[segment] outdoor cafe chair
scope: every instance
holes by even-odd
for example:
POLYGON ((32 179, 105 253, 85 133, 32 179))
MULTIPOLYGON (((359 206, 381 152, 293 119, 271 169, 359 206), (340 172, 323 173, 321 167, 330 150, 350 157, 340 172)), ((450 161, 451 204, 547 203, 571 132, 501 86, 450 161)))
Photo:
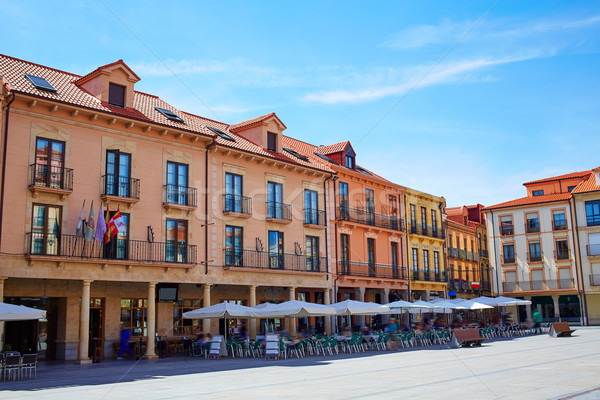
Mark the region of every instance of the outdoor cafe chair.
POLYGON ((6 377, 17 379, 20 379, 21 369, 20 371, 21 363, 21 359, 20 355, 6 355, 4 360, 4 364, 3 379, 6 380, 6 377))
POLYGON ((26 375, 30 378, 32 377, 36 377, 37 371, 37 354, 24 354, 22 358, 21 365, 21 369, 20 373, 22 378, 26 375))

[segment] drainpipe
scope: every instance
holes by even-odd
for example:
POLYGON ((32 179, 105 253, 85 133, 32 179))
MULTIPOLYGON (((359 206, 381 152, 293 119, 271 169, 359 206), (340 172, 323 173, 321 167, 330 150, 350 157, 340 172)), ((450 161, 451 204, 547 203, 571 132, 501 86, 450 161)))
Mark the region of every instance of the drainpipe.
POLYGON ((15 99, 15 94, 12 92, 10 101, 6 104, 6 110, 4 132, 4 139, 2 157, 2 185, 0 191, 0 249, 1 251, 2 235, 3 220, 5 185, 6 166, 7 150, 8 129, 9 125, 9 110, 11 105, 15 99))
MULTIPOLYGON (((337 283, 339 278, 338 273, 337 267, 338 257, 338 235, 337 212, 337 203, 336 205, 337 198, 336 183, 335 185, 336 180, 334 177, 333 182, 334 220, 334 232, 335 240, 334 238, 335 252, 335 271, 336 271, 334 280, 333 285, 332 303, 336 303, 338 301, 337 296, 337 283)), ((338 332, 338 317, 336 316, 334 317, 335 325, 335 332, 338 332)))
POLYGON ((573 195, 569 201, 569 207, 570 209, 572 226, 574 230, 574 244, 577 248, 577 252, 575 254, 575 269, 577 277, 577 282, 580 288, 578 291, 581 296, 581 305, 580 305, 583 317, 583 325, 588 327, 588 315, 587 302, 585 290, 585 285, 583 281, 583 273, 582 266, 581 249, 579 241, 579 231, 578 227, 576 206, 573 195))
POLYGON ((209 187, 208 179, 209 175, 208 171, 209 167, 209 162, 208 162, 210 150, 215 146, 216 140, 216 136, 206 148, 205 161, 205 194, 204 192, 205 200, 204 220, 205 232, 205 257, 204 261, 205 267, 205 274, 208 274, 208 265, 209 257, 208 253, 209 249, 208 242, 209 229, 208 215, 208 201, 209 197, 208 193, 209 187))
MULTIPOLYGON (((328 243, 328 233, 327 204, 328 204, 327 199, 327 181, 331 179, 333 179, 334 175, 332 172, 328 178, 323 181, 324 197, 324 201, 325 205, 324 210, 325 234, 325 250, 327 263, 329 262, 328 243)), ((330 271, 328 269, 327 274, 327 281, 329 278, 329 273, 330 271)), ((335 301, 331 302, 335 304, 335 301)))
POLYGON ((496 270, 496 293, 501 294, 500 290, 499 289, 499 283, 498 270, 499 270, 497 262, 496 241, 494 222, 493 212, 494 211, 490 210, 491 216, 492 238, 493 238, 494 258, 494 263, 496 270))
MULTIPOLYGON (((404 196, 405 215, 406 237, 407 260, 407 264, 410 264, 412 261, 412 254, 410 251, 408 237, 408 219, 409 215, 408 210, 408 206, 406 200, 406 193, 404 193, 403 198, 404 196), (411 262, 409 263, 409 259, 411 262)), ((407 301, 412 301, 412 285, 411 274, 412 272, 409 265, 407 265, 408 281, 408 297, 407 301)))

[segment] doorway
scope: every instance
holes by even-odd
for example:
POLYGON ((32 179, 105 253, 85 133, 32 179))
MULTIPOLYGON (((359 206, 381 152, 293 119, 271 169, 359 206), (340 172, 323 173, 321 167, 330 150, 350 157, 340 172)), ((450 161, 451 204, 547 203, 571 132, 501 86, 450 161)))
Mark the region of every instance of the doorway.
POLYGON ((90 301, 89 330, 89 342, 88 355, 92 360, 96 359, 95 355, 96 349, 100 349, 100 355, 102 355, 104 331, 104 299, 100 298, 92 298, 90 301))

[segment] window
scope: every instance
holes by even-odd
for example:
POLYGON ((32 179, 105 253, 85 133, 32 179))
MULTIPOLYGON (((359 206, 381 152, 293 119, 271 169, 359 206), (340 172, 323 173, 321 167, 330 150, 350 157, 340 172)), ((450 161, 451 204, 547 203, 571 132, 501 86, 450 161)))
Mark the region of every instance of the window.
POLYGON ((427 235, 427 222, 426 217, 427 211, 425 207, 421 207, 421 225, 423 232, 423 234, 427 235))
POLYGON ((38 89, 50 92, 57 92, 56 88, 52 85, 44 78, 28 74, 24 74, 24 75, 33 85, 36 89, 38 89))
POLYGON ((319 247, 319 238, 312 236, 306 236, 306 267, 307 271, 314 271, 318 272, 320 270, 319 247))
POLYGON ((502 216, 501 218, 500 216, 501 235, 504 236, 509 235, 513 235, 514 233, 513 223, 512 220, 512 216, 502 216))
POLYGON ((121 152, 118 150, 107 150, 106 174, 105 185, 105 194, 122 197, 130 197, 130 176, 131 154, 121 152))
POLYGON ((187 220, 173 220, 167 219, 166 224, 167 239, 166 242, 166 262, 187 263, 187 220))
POLYGON ((368 262, 369 272, 369 276, 375 276, 376 271, 375 270, 375 239, 369 238, 367 240, 368 262))
POLYGON ((65 142, 37 137, 36 142, 36 148, 34 172, 34 184, 37 186, 43 186, 53 188, 64 188, 64 164, 65 142))
POLYGON ((514 244, 510 243, 512 244, 503 244, 503 263, 506 264, 510 264, 515 263, 515 257, 514 244))
POLYGON ((164 116, 169 120, 171 120, 177 122, 183 122, 185 121, 172 111, 171 110, 159 107, 155 107, 155 110, 162 114, 164 116))
POLYGON ((414 204, 410 204, 410 210, 411 228, 411 233, 416 233, 416 211, 415 206, 414 204))
POLYGON ((267 143, 267 150, 274 152, 277 152, 277 135, 274 133, 268 132, 267 135, 268 140, 267 143))
POLYGON ((569 191, 567 192, 571 192, 576 186, 568 186, 567 190, 569 191))
POLYGON ((553 230, 563 230, 567 229, 566 220, 564 211, 556 211, 554 212, 553 213, 553 230))
POLYGON ((540 232, 540 226, 539 222, 538 215, 537 213, 527 213, 526 216, 526 231, 529 233, 535 233, 540 232))
POLYGON ((354 169, 355 167, 355 161, 354 157, 349 155, 345 155, 345 166, 350 169, 354 169))
POLYGON ((346 234, 340 234, 340 251, 341 273, 344 274, 349 274, 349 261, 350 260, 349 253, 349 236, 346 234))
POLYGON ((570 258, 569 253, 568 243, 567 239, 557 239, 555 243, 556 245, 556 259, 559 260, 566 260, 570 258))
POLYGON ((207 126, 207 128, 216 134, 220 137, 226 140, 235 142, 235 139, 231 136, 228 134, 217 128, 211 127, 212 126, 207 126))
POLYGON ((429 251, 427 250, 423 250, 423 266, 424 274, 427 276, 429 276, 430 271, 429 270, 429 251))
POLYGON ((231 226, 227 225, 225 228, 225 265, 230 266, 243 266, 243 227, 231 226))
POLYGON ((304 161, 308 161, 309 159, 305 155, 301 154, 294 150, 286 147, 283 147, 283 150, 291 154, 297 158, 302 160, 304 161))
POLYGON ((108 105, 116 106, 124 108, 125 106, 125 87, 123 86, 112 83, 109 83, 109 94, 108 105))
POLYGON ((507 292, 515 292, 517 289, 517 275, 516 271, 506 271, 504 275, 504 291, 507 292))
POLYGON ((348 188, 348 184, 340 181, 339 184, 339 191, 340 219, 345 220, 343 219, 348 219, 349 215, 349 205, 348 188))
POLYGON ((283 232, 275 231, 269 231, 268 235, 269 247, 269 268, 276 269, 284 269, 284 251, 283 232))
POLYGON ((412 264, 413 270, 416 274, 418 271, 418 249, 416 248, 412 248, 412 264))
MULTIPOLYGON (((111 259, 120 259, 124 260, 129 259, 128 254, 129 247, 128 238, 129 223, 128 222, 129 218, 129 214, 125 213, 121 213, 121 215, 125 228, 123 232, 117 232, 116 236, 111 238, 109 242, 104 245, 104 258, 111 259)), ((112 218, 116 213, 116 211, 110 211, 109 214, 109 218, 112 218)))
POLYGON ((243 179, 241 175, 230 173, 225 173, 225 211, 230 212, 243 213, 243 199, 242 195, 243 191, 243 179))
POLYGON ((188 165, 174 162, 167 162, 167 185, 166 189, 167 203, 172 204, 188 205, 188 165))
POLYGON ((431 220, 432 232, 434 236, 437 236, 437 214, 436 210, 431 210, 431 220))
POLYGON ((559 283, 560 289, 569 289, 573 288, 573 279, 571 273, 571 269, 569 268, 560 268, 558 269, 558 273, 559 283))
POLYGON ((538 262, 542 261, 541 244, 539 241, 533 241, 528 243, 529 251, 529 262, 538 262))
POLYGON ((375 208, 374 191, 370 189, 365 189, 366 210, 367 224, 372 225, 375 223, 375 208))
POLYGON ((398 278, 398 243, 394 242, 390 242, 391 248, 391 257, 392 273, 392 277, 394 278, 398 278))
POLYGON ((318 225, 319 223, 318 197, 318 192, 311 190, 305 189, 304 192, 305 224, 311 224, 318 225))
POLYGON ((125 328, 129 329, 133 337, 134 336, 147 336, 147 323, 146 321, 147 299, 121 299, 121 315, 120 320, 125 328))
POLYGON ((32 226, 31 239, 31 254, 54 255, 60 255, 60 243, 61 209, 59 206, 55 206, 40 204, 33 204, 32 226))
POLYGON ((390 195, 388 198, 389 202, 390 212, 390 228, 393 229, 398 229, 398 218, 397 197, 394 195, 390 195))
POLYGON ((436 276, 438 276, 440 272, 439 267, 439 253, 438 251, 434 251, 433 253, 434 267, 434 272, 436 276))
POLYGON ((533 196, 540 196, 544 195, 544 190, 534 190, 532 193, 533 196))
POLYGON ((474 242, 475 241, 471 240, 471 252, 475 253, 475 249, 474 242))
POLYGON ((277 219, 283 219, 282 189, 282 184, 274 182, 268 182, 267 193, 267 203, 268 213, 267 217, 277 219))
POLYGON ((196 319, 183 319, 183 313, 202 307, 202 301, 198 299, 196 300, 183 299, 180 303, 176 302, 173 303, 173 335, 194 335, 197 330, 201 328, 202 320, 196 319))
POLYGON ((586 213, 587 221, 587 226, 591 226, 600 225, 600 200, 595 200, 593 201, 589 201, 585 202, 586 213))

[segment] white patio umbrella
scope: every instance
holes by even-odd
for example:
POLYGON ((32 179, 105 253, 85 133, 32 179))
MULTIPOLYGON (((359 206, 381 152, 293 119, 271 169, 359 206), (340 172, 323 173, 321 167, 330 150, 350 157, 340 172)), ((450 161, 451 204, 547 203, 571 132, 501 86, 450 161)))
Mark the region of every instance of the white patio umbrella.
POLYGON ((183 318, 190 319, 199 319, 222 318, 247 318, 254 317, 254 309, 233 303, 225 302, 183 313, 183 318))
POLYGON ((501 296, 494 298, 482 296, 474 299, 472 299, 480 303, 492 306, 507 306, 522 305, 526 305, 531 304, 531 301, 512 298, 501 296))
POLYGON ((419 300, 412 303, 415 307, 408 310, 411 313, 435 312, 439 309, 444 308, 432 303, 427 302, 422 300, 419 300))
POLYGON ((393 302, 385 304, 386 306, 390 307, 391 311, 394 311, 394 309, 401 309, 405 310, 413 308, 419 308, 421 307, 410 302, 402 300, 398 300, 393 302))
POLYGON ((295 317, 302 318, 312 316, 322 316, 335 315, 336 311, 334 308, 326 305, 295 300, 291 300, 286 302, 281 303, 270 306, 264 306, 264 308, 253 308, 254 317, 263 318, 286 317, 295 317))
POLYGON ((452 302, 446 299, 437 299, 433 301, 428 302, 442 308, 432 310, 436 313, 440 313, 451 314, 456 307, 456 305, 452 302))
POLYGON ((464 300, 460 302, 456 302, 454 305, 455 309, 475 310, 488 309, 493 308, 493 306, 488 305, 481 303, 478 302, 474 300, 464 300))
POLYGON ((19 305, 15 305, 6 303, 0 303, 0 321, 14 321, 42 319, 46 317, 46 311, 19 305))
POLYGON ((336 310, 336 315, 372 315, 386 313, 390 311, 390 307, 389 306, 371 302, 365 302, 353 300, 347 300, 340 302, 329 305, 336 310))

